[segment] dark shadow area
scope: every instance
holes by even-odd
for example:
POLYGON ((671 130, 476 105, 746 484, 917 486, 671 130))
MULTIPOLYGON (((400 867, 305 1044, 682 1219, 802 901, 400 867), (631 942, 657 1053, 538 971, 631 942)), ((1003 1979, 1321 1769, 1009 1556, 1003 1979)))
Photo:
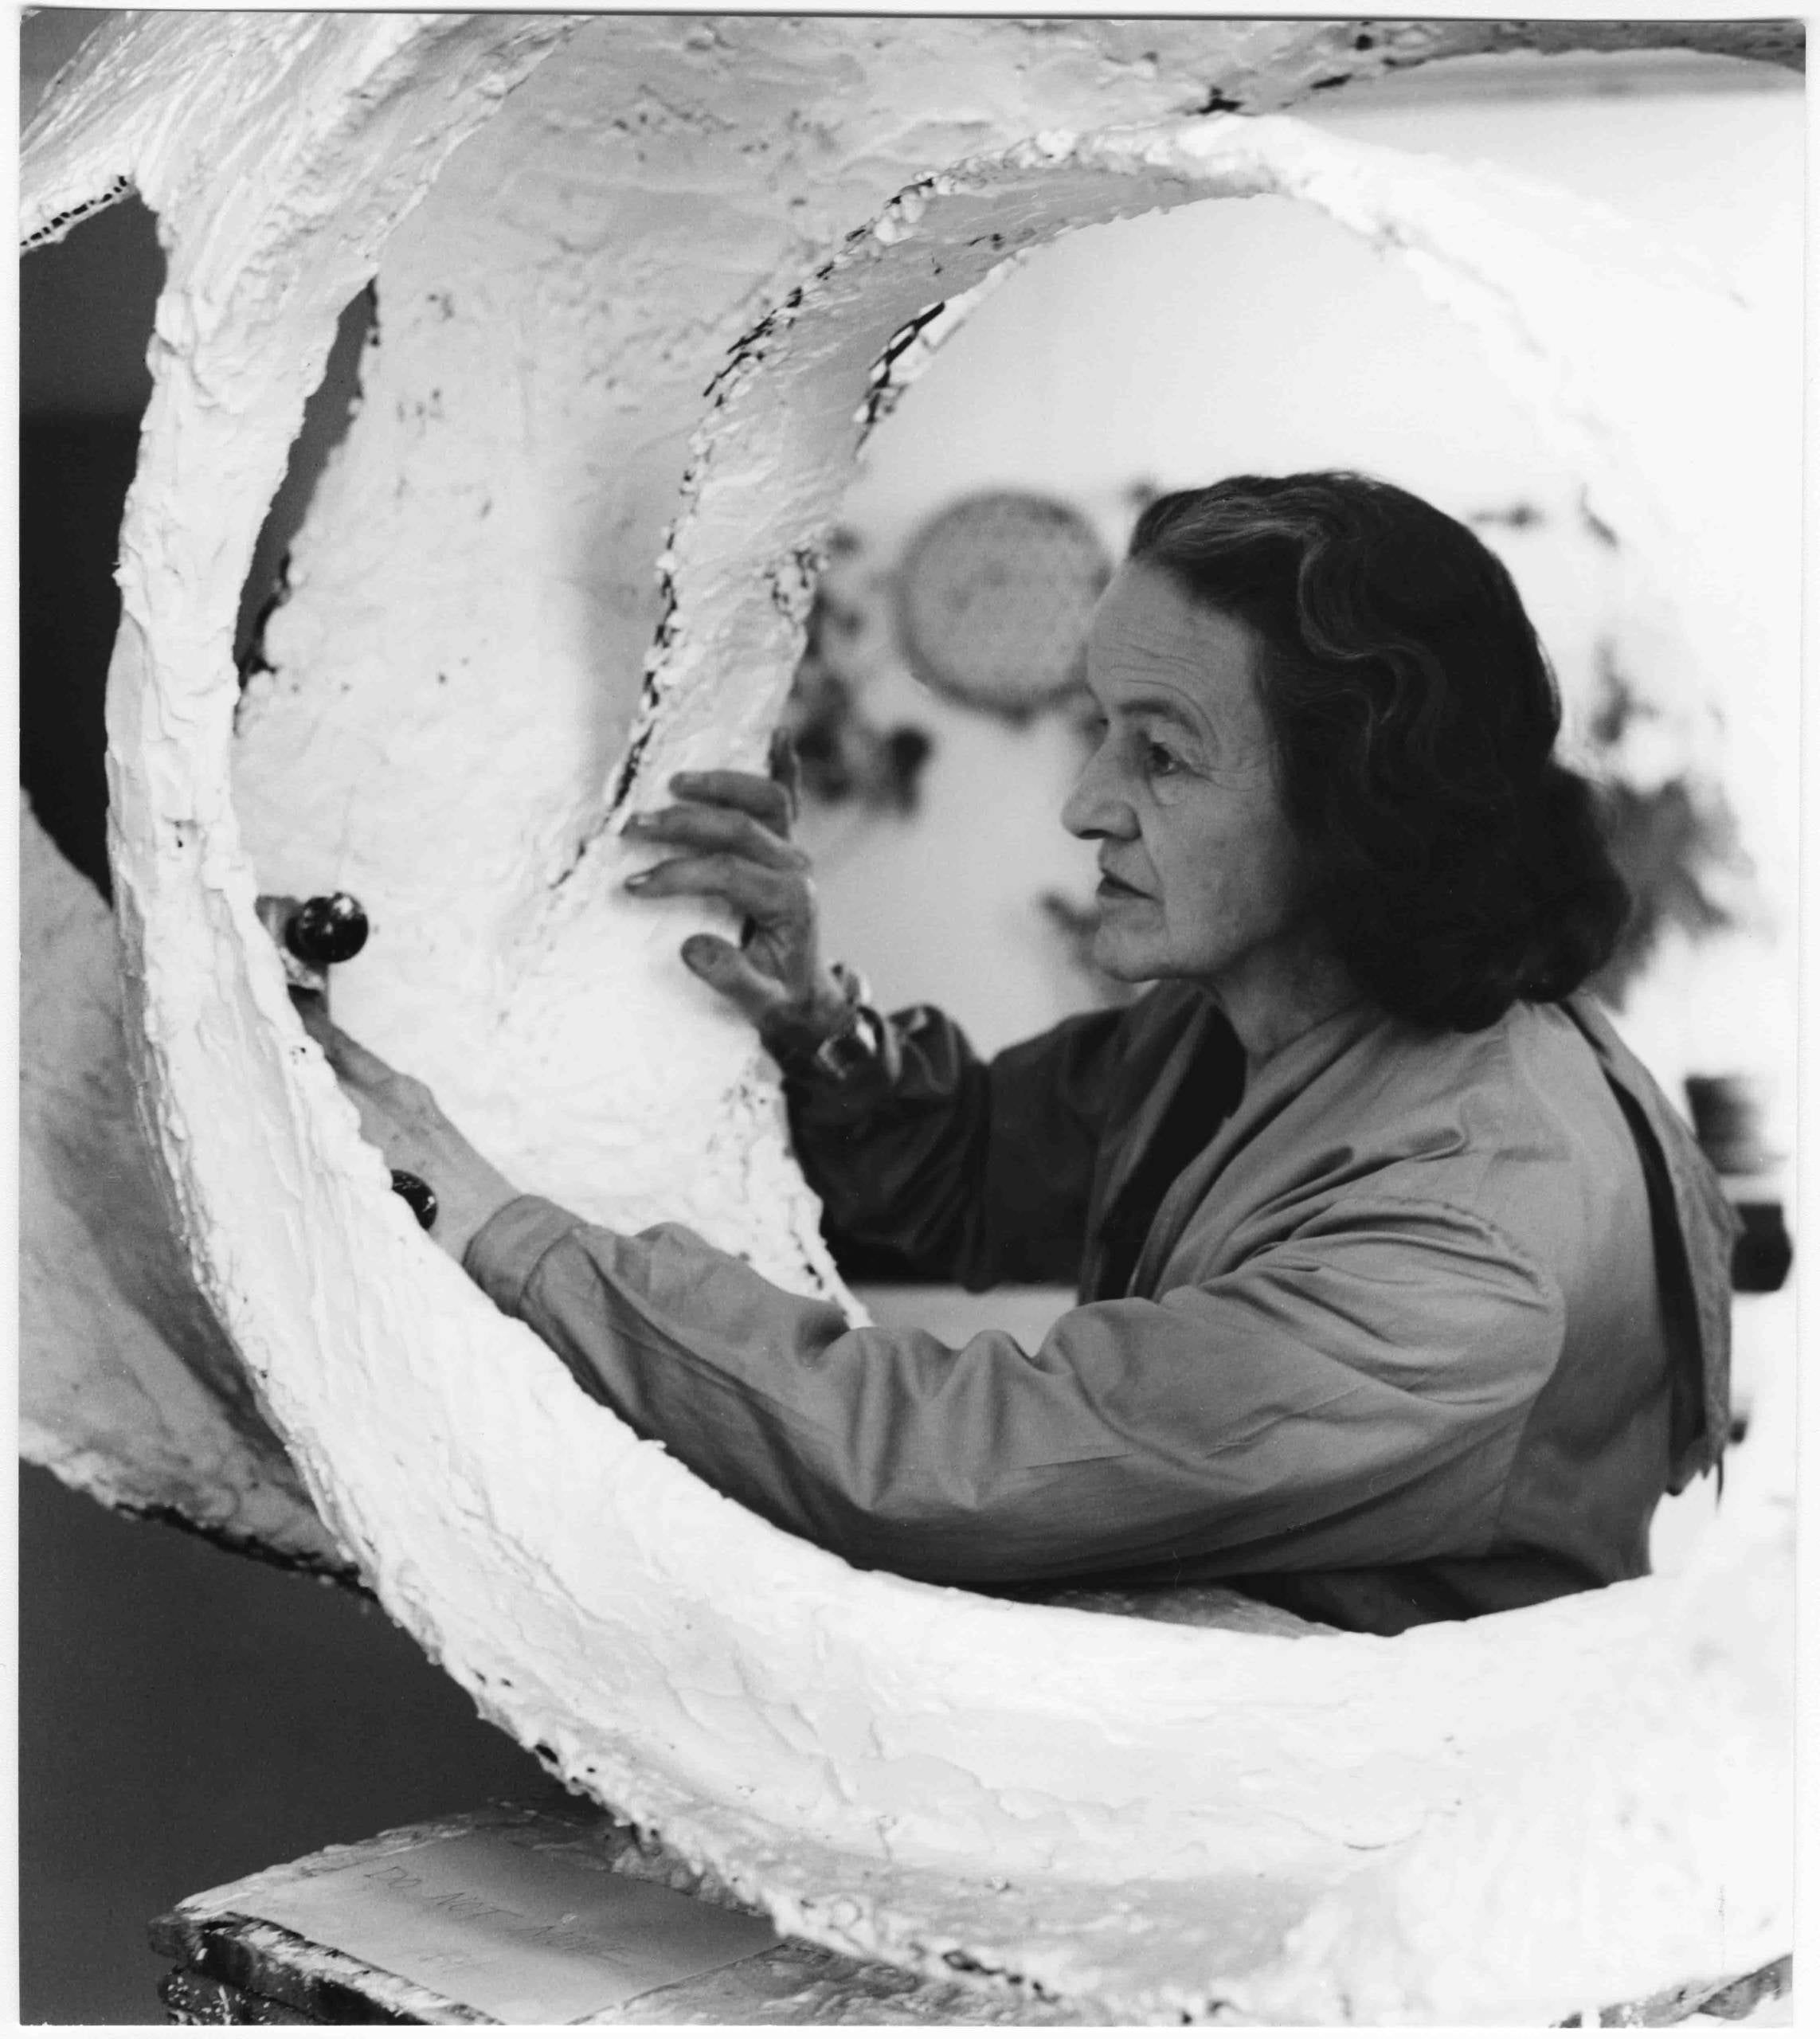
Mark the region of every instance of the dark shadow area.
POLYGON ((243 675, 263 666, 260 641, 265 620, 288 595, 289 550, 303 523, 315 489, 331 455, 342 440, 358 409, 361 363, 366 348, 378 346, 376 290, 371 284, 343 307, 321 382, 308 401, 284 479, 276 492, 255 545, 237 620, 234 657, 243 675))
POLYGON ((135 197, 127 197, 87 218, 59 242, 33 250, 20 259, 20 360, 22 414, 27 421, 58 417, 106 417, 136 423, 151 394, 151 382, 146 360, 156 301, 163 281, 164 262, 153 213, 135 197))
POLYGON ((108 667, 120 609, 114 577, 121 513, 136 463, 139 421, 152 386, 145 358, 165 266, 151 213, 130 198, 96 215, 60 243, 25 255, 20 263, 19 706, 21 782, 38 818, 67 858, 107 894, 104 707, 108 667))
POLYGON ((120 609, 113 572, 121 510, 137 458, 138 421, 71 417, 23 421, 19 476, 19 696, 21 783, 38 819, 67 859, 108 896, 104 705, 107 672, 120 609))
POLYGON ((194 1537, 116 1517, 29 1466, 21 1473, 19 1763, 21 2016, 32 2023, 159 2022, 154 1985, 169 1965, 146 1947, 147 1921, 184 1896, 330 1844, 363 1839, 389 1826, 473 1808, 494 1796, 541 1796, 551 1788, 531 1758, 476 1716, 470 1700, 373 1605, 352 1593, 217 1552, 194 1537))

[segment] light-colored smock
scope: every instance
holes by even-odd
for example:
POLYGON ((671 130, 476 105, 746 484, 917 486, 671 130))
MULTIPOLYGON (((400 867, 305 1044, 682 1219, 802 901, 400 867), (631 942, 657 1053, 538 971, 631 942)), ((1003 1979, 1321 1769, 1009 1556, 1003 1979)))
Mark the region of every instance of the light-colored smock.
POLYGON ((898 1017, 878 1070, 847 1086, 793 1085, 796 1142, 836 1236, 889 1248, 910 1270, 969 1286, 1078 1278, 1082 1297, 1033 1352, 992 1332, 955 1349, 916 1329, 849 1329, 837 1309, 785 1293, 677 1225, 616 1236, 532 1196, 507 1205, 472 1241, 465 1264, 496 1305, 538 1332, 585 1389, 721 1491, 858 1563, 999 1591, 1090 1577, 1140 1585, 1226 1581, 1310 1617, 1380 1632, 1522 1604, 1642 1574, 1656 1502, 1713 1461, 1724 1439, 1731 1218, 1713 1176, 1656 1086, 1588 1004, 1518 1007, 1481 1033, 1427 1033, 1356 1006, 1294 1041, 1247 1082, 1231 1028, 1200 993, 1165 985, 1121 1012, 1085 1015, 986 1063, 926 1008, 898 1017))

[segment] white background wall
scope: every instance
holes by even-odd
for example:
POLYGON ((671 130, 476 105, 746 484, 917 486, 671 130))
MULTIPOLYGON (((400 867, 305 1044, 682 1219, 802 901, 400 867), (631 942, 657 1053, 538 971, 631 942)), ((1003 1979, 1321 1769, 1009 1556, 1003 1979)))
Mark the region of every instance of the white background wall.
MULTIPOLYGON (((1392 261, 1291 201, 1217 202, 1076 234, 1040 254, 977 311, 875 437, 847 511, 874 568, 888 569, 923 519, 971 489, 1007 485, 1059 493, 1078 503, 1121 547, 1134 482, 1184 487, 1240 470, 1357 466, 1411 487, 1459 515, 1527 499, 1556 521, 1530 534, 1484 528, 1515 571, 1571 696, 1585 677, 1592 633, 1611 620, 1617 587, 1609 557, 1576 527, 1577 486, 1480 358, 1474 342, 1392 261)), ((1631 1035, 1672 1086, 1688 1067, 1791 1066, 1794 1024, 1790 919, 1795 819, 1802 102, 1796 80, 1763 67, 1674 59, 1471 61, 1355 91, 1300 115, 1358 140, 1488 162, 1599 201, 1703 260, 1755 300, 1759 350, 1740 371, 1786 397, 1787 433, 1765 435, 1760 495, 1728 511, 1760 525, 1775 655, 1767 670, 1724 676, 1728 778, 1783 931, 1694 960, 1669 954, 1626 1016, 1631 1035)), ((1068 843, 1054 820, 1078 753, 1055 718, 1020 734, 930 697, 879 641, 874 644, 867 712, 922 722, 937 738, 914 821, 859 824, 836 813, 814 832, 832 947, 867 970, 885 1002, 931 999, 957 1014, 988 1050, 1045 1026, 1086 995, 1035 902, 1052 885, 1086 896, 1091 850, 1068 843)))

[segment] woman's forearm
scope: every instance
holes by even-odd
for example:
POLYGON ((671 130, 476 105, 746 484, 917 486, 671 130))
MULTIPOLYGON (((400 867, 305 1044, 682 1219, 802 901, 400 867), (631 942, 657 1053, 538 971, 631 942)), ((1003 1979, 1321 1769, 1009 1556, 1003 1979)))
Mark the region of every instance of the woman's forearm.
POLYGON ((1197 1560, 1232 1573, 1408 1561, 1490 1535, 1501 1470, 1560 1341, 1555 1301, 1489 1229, 1444 1213, 1372 1211, 1337 1231, 1320 1260, 1300 1248, 1200 1286, 1068 1310, 1033 1352, 991 1331, 955 1349, 919 1329, 849 1327, 835 1305, 788 1293, 679 1226, 624 1238, 589 1225, 542 1200, 523 1197, 497 1214, 472 1243, 465 1266, 497 1305, 539 1333, 585 1391, 712 1485, 772 1522, 855 1562, 947 1583, 1020 1583, 1197 1560), (1418 1313, 1407 1299, 1443 1274, 1450 1286, 1418 1313))

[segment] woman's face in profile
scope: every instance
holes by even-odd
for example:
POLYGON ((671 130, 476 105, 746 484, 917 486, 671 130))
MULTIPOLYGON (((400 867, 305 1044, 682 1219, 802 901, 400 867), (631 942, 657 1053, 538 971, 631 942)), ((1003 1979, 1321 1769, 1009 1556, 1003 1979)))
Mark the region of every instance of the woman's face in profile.
POLYGON ((1098 746, 1061 813, 1070 833, 1100 843, 1095 962, 1122 981, 1185 977, 1229 995, 1270 969, 1305 938, 1298 851, 1278 797, 1272 747, 1254 678, 1260 647, 1251 628, 1235 617, 1192 601, 1161 569, 1129 562, 1114 577, 1096 610, 1088 644, 1087 684, 1097 707, 1098 746))

